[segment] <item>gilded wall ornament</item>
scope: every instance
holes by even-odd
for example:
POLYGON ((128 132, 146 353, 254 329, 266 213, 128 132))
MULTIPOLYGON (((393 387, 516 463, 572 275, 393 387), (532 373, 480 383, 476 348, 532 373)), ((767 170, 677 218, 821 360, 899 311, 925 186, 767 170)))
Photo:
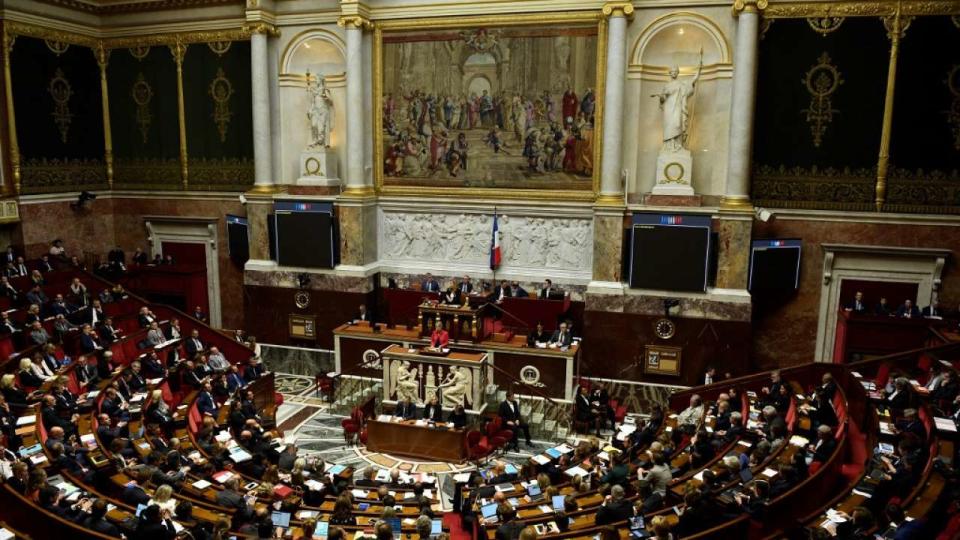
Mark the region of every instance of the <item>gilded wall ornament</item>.
POLYGON ((130 53, 133 57, 139 61, 142 61, 149 53, 152 47, 148 46, 138 46, 136 47, 132 47, 128 49, 130 53))
POLYGON ((831 97, 843 82, 841 74, 825 51, 818 59, 816 64, 807 72, 801 82, 803 83, 810 95, 810 104, 808 108, 801 110, 810 127, 814 146, 819 148, 823 136, 833 119, 833 115, 840 111, 833 108, 831 97))
POLYGON ((152 87, 147 82, 144 77, 143 73, 139 73, 137 79, 134 83, 131 89, 131 96, 137 107, 135 118, 139 128, 142 138, 142 142, 146 145, 148 138, 149 130, 152 120, 152 115, 150 111, 150 105, 153 95, 152 87))
POLYGON ((211 51, 219 56, 222 56, 228 52, 232 44, 232 41, 215 41, 207 43, 207 44, 211 51))
POLYGON ((227 78, 222 68, 218 68, 216 76, 210 83, 208 91, 214 102, 214 110, 212 117, 217 126, 221 142, 225 142, 226 137, 232 115, 230 108, 230 99, 234 91, 231 83, 227 78))
POLYGON ((954 25, 959 29, 960 29, 960 15, 953 15, 952 14, 951 19, 954 25))
MULTIPOLYGON (((899 23, 900 27, 899 37, 903 38, 907 30, 914 19, 914 16, 909 16, 899 15, 899 23)), ((882 21, 889 39, 892 39, 893 33, 894 22, 896 15, 889 17, 883 17, 882 21)))
POLYGON ((44 41, 48 49, 56 55, 59 56, 66 52, 69 48, 70 44, 66 42, 50 39, 45 39, 44 41))
POLYGON ((69 101, 73 93, 72 87, 61 69, 58 67, 48 85, 47 90, 54 102, 54 109, 51 113, 59 131, 61 140, 64 144, 67 142, 68 134, 73 115, 69 108, 69 101))
POLYGON ((950 109, 943 112, 947 117, 947 121, 950 126, 954 136, 954 148, 960 152, 960 64, 954 66, 948 71, 945 82, 952 96, 950 109))
POLYGON ((824 36, 825 36, 839 29, 845 18, 832 16, 825 14, 824 16, 812 17, 807 18, 806 20, 810 28, 824 36))

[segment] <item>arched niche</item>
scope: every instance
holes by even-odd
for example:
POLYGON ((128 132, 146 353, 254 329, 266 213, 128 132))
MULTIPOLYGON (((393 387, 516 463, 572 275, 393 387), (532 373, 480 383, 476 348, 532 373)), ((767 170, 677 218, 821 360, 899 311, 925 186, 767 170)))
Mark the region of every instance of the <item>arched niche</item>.
POLYGON ((728 65, 732 62, 730 47, 722 31, 714 22, 699 14, 690 12, 674 12, 655 19, 642 31, 635 44, 630 59, 630 67, 669 67, 675 65, 686 67, 696 66, 699 56, 699 49, 703 47, 703 61, 705 66, 728 65))
POLYGON ((695 72, 701 48, 703 52, 703 68, 696 95, 691 103, 692 117, 689 145, 694 161, 692 181, 697 194, 722 195, 725 182, 732 66, 731 48, 723 31, 714 21, 699 13, 676 11, 656 18, 640 31, 630 50, 626 87, 625 120, 624 138, 633 142, 625 145, 623 157, 628 173, 628 188, 631 193, 649 193, 654 184, 657 156, 662 144, 662 114, 658 101, 649 95, 659 93, 668 80, 670 67, 679 66, 681 78, 689 78, 695 72))
POLYGON ((306 116, 309 101, 306 89, 308 71, 312 77, 324 77, 333 102, 334 112, 333 128, 330 134, 333 148, 336 152, 340 176, 342 177, 346 156, 345 139, 346 113, 345 72, 346 67, 345 43, 336 33, 323 29, 311 29, 296 35, 289 41, 280 58, 279 95, 281 133, 280 156, 282 183, 291 184, 300 176, 300 154, 308 145, 309 125, 306 116))

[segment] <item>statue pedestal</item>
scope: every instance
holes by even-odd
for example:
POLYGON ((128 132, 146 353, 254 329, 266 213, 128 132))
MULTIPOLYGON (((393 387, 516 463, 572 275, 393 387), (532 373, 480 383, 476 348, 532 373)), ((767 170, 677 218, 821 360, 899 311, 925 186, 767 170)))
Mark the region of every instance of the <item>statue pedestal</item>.
POLYGON ((337 175, 337 160, 336 153, 329 147, 316 150, 306 150, 301 153, 300 162, 300 176, 296 182, 297 186, 340 186, 341 182, 337 175))
POLYGON ((691 196, 695 194, 691 184, 692 172, 692 158, 689 149, 684 149, 672 152, 661 150, 657 159, 656 183, 652 191, 652 195, 691 196))

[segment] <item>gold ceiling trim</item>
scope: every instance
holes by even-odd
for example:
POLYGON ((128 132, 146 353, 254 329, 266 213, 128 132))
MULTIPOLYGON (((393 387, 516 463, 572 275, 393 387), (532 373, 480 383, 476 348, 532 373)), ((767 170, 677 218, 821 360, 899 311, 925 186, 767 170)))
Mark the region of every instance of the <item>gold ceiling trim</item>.
POLYGON ((199 31, 179 33, 157 34, 129 37, 100 39, 87 35, 59 30, 9 20, 4 22, 4 28, 8 35, 30 37, 58 43, 82 46, 95 49, 101 46, 108 49, 125 48, 133 49, 166 45, 237 41, 244 41, 249 40, 251 34, 261 29, 247 25, 235 29, 211 31, 199 31))
POLYGON ((377 28, 385 31, 408 30, 420 30, 466 28, 473 28, 479 26, 520 26, 534 24, 567 23, 595 23, 605 18, 600 11, 581 12, 533 13, 510 15, 492 15, 470 16, 453 18, 447 17, 412 19, 380 20, 373 21, 373 25, 377 28))
POLYGON ((100 15, 118 14, 191 8, 212 7, 234 4, 240 6, 244 4, 243 0, 150 0, 132 1, 122 0, 94 3, 89 1, 71 0, 37 0, 42 3, 59 6, 78 11, 100 15))
MULTIPOLYGON (((775 2, 771 3, 763 13, 764 18, 805 18, 829 16, 834 17, 867 17, 871 16, 888 17, 896 14, 898 3, 894 1, 825 1, 819 2, 785 3, 775 2)), ((900 13, 904 16, 931 15, 951 15, 960 14, 960 3, 953 0, 905 0, 900 3, 900 13)))

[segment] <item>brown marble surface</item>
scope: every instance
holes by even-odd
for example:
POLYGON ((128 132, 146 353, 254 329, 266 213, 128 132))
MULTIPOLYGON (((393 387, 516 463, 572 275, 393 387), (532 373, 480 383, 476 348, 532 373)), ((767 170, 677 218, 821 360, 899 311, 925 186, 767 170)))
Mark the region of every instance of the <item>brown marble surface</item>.
POLYGON ((361 266, 377 261, 377 227, 376 206, 337 205, 337 211, 339 220, 340 242, 340 263, 346 265, 361 266))
MULTIPOLYGON (((679 306, 671 310, 671 316, 728 321, 751 321, 751 303, 747 300, 719 299, 693 296, 682 293, 670 293, 669 298, 680 300, 679 306)), ((635 292, 626 292, 622 294, 602 294, 588 293, 586 299, 586 310, 597 311, 655 316, 663 316, 665 296, 639 294, 635 292)))
POLYGON ((48 252, 50 242, 57 238, 62 239, 68 255, 77 255, 82 258, 87 254, 104 258, 109 250, 115 246, 114 200, 107 198, 98 198, 85 210, 73 210, 70 206, 70 202, 52 202, 36 204, 20 204, 19 209, 21 220, 19 227, 26 258, 36 258, 48 252))
POLYGON ((623 236, 623 217, 614 215, 595 215, 594 221, 593 280, 598 281, 617 282, 621 281, 621 263, 623 236))
POLYGON ((814 354, 818 321, 823 262, 822 243, 832 243, 883 246, 938 248, 954 249, 954 257, 948 260, 943 272, 943 281, 940 292, 941 306, 946 309, 956 309, 960 300, 960 282, 956 257, 960 248, 960 227, 947 226, 807 220, 791 218, 755 224, 754 238, 799 238, 803 239, 799 290, 791 296, 776 299, 754 298, 754 356, 758 366, 765 369, 777 366, 789 366, 811 361, 814 354))
POLYGON ((716 288, 731 289, 747 289, 752 224, 752 220, 736 219, 725 219, 721 217, 713 220, 713 230, 718 233, 719 240, 716 284, 716 288))
POLYGON ((267 217, 271 212, 272 208, 272 201, 252 201, 247 204, 247 214, 249 225, 249 253, 251 259, 260 260, 269 260, 269 245, 267 217))
POLYGON ((298 275, 307 274, 310 278, 310 283, 305 289, 312 290, 334 292, 338 291, 364 294, 373 290, 372 278, 334 275, 328 273, 312 272, 308 270, 286 271, 282 270, 274 271, 264 271, 246 270, 244 274, 244 285, 249 286, 270 287, 274 288, 293 289, 299 289, 298 275))

